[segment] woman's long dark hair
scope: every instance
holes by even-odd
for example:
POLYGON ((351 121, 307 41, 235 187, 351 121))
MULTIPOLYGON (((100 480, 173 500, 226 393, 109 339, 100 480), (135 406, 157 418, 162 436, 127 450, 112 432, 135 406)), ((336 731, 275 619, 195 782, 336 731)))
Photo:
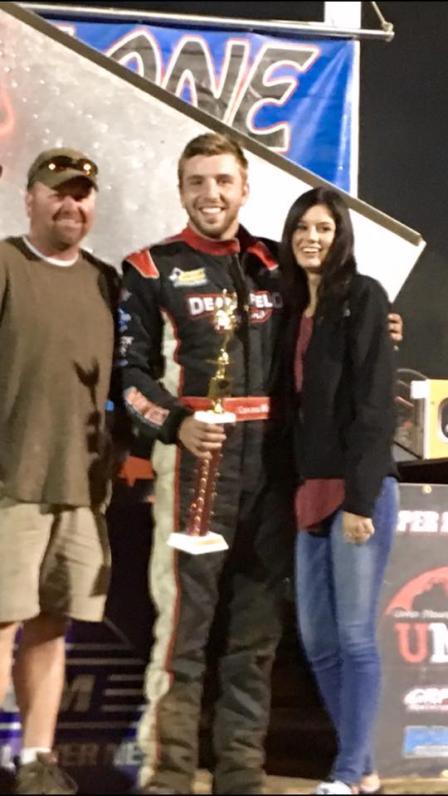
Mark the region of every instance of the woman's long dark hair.
POLYGON ((284 226, 280 247, 279 263, 282 276, 283 290, 286 305, 292 311, 301 312, 305 309, 309 300, 309 293, 307 280, 304 270, 297 263, 292 248, 292 238, 301 219, 310 208, 316 205, 325 205, 329 210, 336 224, 335 238, 326 258, 318 291, 318 315, 337 313, 347 297, 351 280, 357 269, 353 251, 354 243, 353 229, 347 205, 336 190, 320 187, 306 192, 298 197, 290 208, 284 226))

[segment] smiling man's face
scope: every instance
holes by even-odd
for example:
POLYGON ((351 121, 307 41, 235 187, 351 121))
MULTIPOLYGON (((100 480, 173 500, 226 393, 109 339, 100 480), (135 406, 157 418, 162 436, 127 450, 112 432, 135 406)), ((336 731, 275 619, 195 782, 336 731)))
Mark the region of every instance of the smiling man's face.
POLYGON ((239 224, 239 211, 248 198, 248 186, 246 174, 233 154, 226 153, 215 155, 197 155, 185 161, 183 165, 181 181, 179 188, 182 205, 187 212, 191 225, 200 235, 217 240, 226 240, 235 237, 239 224))
POLYGON ((71 256, 76 255, 82 241, 89 231, 94 221, 96 198, 96 191, 90 182, 82 177, 76 177, 55 188, 50 188, 40 182, 35 182, 28 191, 26 197, 26 207, 30 222, 30 241, 44 254, 48 256, 71 256))

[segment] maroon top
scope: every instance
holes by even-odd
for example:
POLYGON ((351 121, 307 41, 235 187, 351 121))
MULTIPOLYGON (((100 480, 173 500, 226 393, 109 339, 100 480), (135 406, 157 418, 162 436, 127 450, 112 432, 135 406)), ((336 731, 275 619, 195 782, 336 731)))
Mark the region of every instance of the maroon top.
MULTIPOLYGON (((340 507, 345 497, 345 487, 343 479, 308 479, 296 490, 295 501, 295 511, 298 530, 311 530, 340 507)), ((307 317, 303 313, 297 341, 294 368, 295 387, 297 393, 301 393, 303 382, 303 361, 313 332, 313 317, 307 317)))

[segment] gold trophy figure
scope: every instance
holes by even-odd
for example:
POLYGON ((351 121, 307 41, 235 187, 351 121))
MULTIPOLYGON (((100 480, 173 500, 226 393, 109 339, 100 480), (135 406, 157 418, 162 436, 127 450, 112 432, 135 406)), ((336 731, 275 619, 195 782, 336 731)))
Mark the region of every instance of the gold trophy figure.
MULTIPOLYGON (((228 545, 223 536, 209 530, 222 451, 212 451, 211 459, 198 459, 194 495, 190 508, 186 530, 182 532, 175 532, 170 535, 168 542, 170 546, 195 555, 226 550, 228 545)), ((224 399, 230 396, 232 379, 229 375, 230 359, 227 349, 238 323, 236 295, 223 291, 222 295, 217 298, 213 315, 213 326, 218 332, 222 332, 223 336, 217 359, 212 362, 216 365, 216 371, 209 383, 208 397, 211 403, 211 409, 195 411, 194 416, 197 420, 212 425, 234 424, 237 416, 232 412, 226 411, 224 405, 224 399)))

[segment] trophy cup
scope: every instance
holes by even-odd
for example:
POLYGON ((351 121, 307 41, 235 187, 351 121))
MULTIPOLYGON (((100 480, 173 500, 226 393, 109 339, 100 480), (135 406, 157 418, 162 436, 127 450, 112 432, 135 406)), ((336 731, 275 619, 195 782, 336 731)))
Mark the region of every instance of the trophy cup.
MULTIPOLYGON (((198 459, 193 501, 190 506, 186 530, 181 532, 172 532, 167 543, 172 547, 195 555, 226 550, 228 546, 223 536, 209 530, 209 525, 212 514, 216 484, 222 451, 218 450, 211 452, 211 459, 198 459)), ((238 322, 237 315, 237 300, 235 295, 223 290, 222 295, 217 298, 213 315, 213 326, 219 332, 224 333, 217 359, 212 362, 217 366, 214 375, 209 382, 208 397, 211 403, 211 409, 195 411, 194 417, 201 422, 212 425, 232 424, 236 422, 236 415, 224 409, 224 399, 230 395, 231 379, 228 373, 230 359, 227 349, 238 322)))

